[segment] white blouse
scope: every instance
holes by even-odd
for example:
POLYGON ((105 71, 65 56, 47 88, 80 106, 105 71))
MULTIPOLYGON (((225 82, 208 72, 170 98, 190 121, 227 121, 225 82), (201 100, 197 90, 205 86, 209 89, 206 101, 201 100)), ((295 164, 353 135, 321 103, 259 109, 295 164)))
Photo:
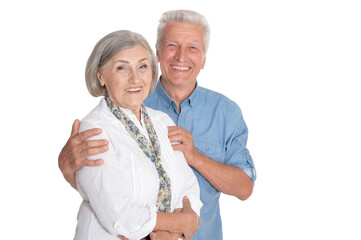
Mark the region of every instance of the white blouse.
MULTIPOLYGON (((159 177, 155 166, 132 138, 120 121, 109 110, 103 98, 99 105, 94 109, 81 121, 80 132, 94 128, 99 128, 103 129, 103 133, 90 139, 107 139, 109 143, 109 150, 105 153, 93 156, 89 159, 104 159, 104 164, 97 167, 85 167, 77 171, 76 177, 78 190, 84 200, 79 209, 75 240, 119 240, 118 235, 122 235, 131 240, 140 239, 148 235, 155 228, 157 212, 156 203, 159 186, 159 177)), ((161 150, 161 162, 170 179, 172 192, 171 211, 177 208, 182 208, 182 199, 186 194, 191 202, 193 210, 199 215, 201 206, 199 185, 193 172, 187 163, 182 152, 173 150, 169 141, 167 126, 175 126, 171 118, 163 112, 147 108, 148 114, 152 122, 160 142, 161 150)), ((137 126, 144 135, 149 137, 143 120, 141 125, 129 109, 122 109, 137 126)))

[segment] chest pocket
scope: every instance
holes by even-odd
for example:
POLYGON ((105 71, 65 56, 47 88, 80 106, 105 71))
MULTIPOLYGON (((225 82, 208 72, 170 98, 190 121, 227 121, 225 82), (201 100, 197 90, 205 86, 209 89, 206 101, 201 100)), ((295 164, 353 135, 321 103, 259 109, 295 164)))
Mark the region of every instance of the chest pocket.
POLYGON ((194 143, 197 150, 208 157, 219 162, 223 163, 225 154, 224 150, 223 150, 221 145, 213 143, 200 139, 194 139, 194 143))

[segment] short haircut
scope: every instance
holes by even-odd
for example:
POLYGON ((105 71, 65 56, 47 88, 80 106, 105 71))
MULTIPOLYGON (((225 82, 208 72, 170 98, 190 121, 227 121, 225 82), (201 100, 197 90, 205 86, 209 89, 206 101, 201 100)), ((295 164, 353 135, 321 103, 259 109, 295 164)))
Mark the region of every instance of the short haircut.
POLYGON ((183 23, 189 23, 198 26, 202 28, 204 32, 204 38, 205 56, 207 52, 209 44, 210 36, 210 28, 208 23, 205 17, 199 13, 189 10, 174 10, 170 11, 164 12, 159 21, 159 24, 157 32, 157 39, 156 46, 159 50, 161 46, 161 42, 165 27, 168 23, 178 22, 183 23))
POLYGON ((101 71, 106 65, 118 52, 123 50, 132 48, 136 46, 136 45, 140 45, 144 47, 148 53, 149 56, 152 74, 152 81, 151 81, 149 94, 153 91, 156 85, 158 77, 158 71, 157 60, 153 52, 145 38, 141 35, 137 33, 126 30, 119 30, 111 33, 102 38, 95 46, 87 62, 85 72, 85 78, 87 87, 90 94, 95 97, 102 96, 106 95, 106 90, 105 86, 101 86, 100 82, 96 75, 97 69, 101 71))

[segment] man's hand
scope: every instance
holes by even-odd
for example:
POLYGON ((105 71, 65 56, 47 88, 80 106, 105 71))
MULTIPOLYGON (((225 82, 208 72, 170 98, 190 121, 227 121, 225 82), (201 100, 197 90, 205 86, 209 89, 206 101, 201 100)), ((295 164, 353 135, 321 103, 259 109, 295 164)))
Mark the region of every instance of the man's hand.
POLYGON ((98 135, 103 131, 97 128, 88 130, 81 133, 78 133, 80 125, 80 120, 75 120, 73 124, 72 129, 71 135, 67 142, 63 148, 59 155, 58 161, 59 167, 64 176, 65 179, 70 183, 72 187, 76 189, 75 175, 75 171, 85 166, 98 166, 104 163, 102 159, 92 160, 87 159, 87 157, 108 151, 108 140, 91 140, 87 141, 87 139, 93 136, 98 135))
MULTIPOLYGON (((148 238, 142 238, 141 240, 177 240, 181 238, 182 238, 182 234, 178 233, 172 233, 165 231, 158 231, 156 232, 152 232, 150 233, 148 238)), ((129 239, 121 235, 118 235, 118 239, 119 238, 122 240, 129 240, 129 239)))
MULTIPOLYGON (((153 240, 177 240, 183 237, 181 233, 173 233, 166 231, 155 231, 157 232, 152 232, 150 235, 150 239, 153 240)), ((179 213, 183 212, 183 209, 181 208, 179 208, 174 210, 174 213, 179 213)))
POLYGON ((172 233, 165 231, 159 231, 151 233, 150 238, 152 240, 177 240, 181 238, 182 236, 182 234, 178 233, 172 233))
POLYGON ((192 238, 198 230, 199 228, 201 219, 200 218, 193 210, 191 207, 191 204, 189 198, 186 196, 185 196, 182 201, 183 201, 183 212, 182 212, 185 216, 185 220, 183 221, 184 225, 184 229, 182 239, 187 240, 192 238))
MULTIPOLYGON (((160 240, 164 240, 160 238, 155 238, 156 236, 157 235, 153 232, 151 232, 148 237, 140 239, 143 240, 149 240, 150 237, 150 240, 156 240, 154 239, 160 240)), ((122 240, 129 240, 129 239, 121 235, 118 235, 118 239, 119 238, 122 240)), ((166 238, 165 240, 167 240, 166 238)), ((177 238, 176 240, 178 240, 177 238)))
POLYGON ((183 152, 188 164, 192 167, 200 153, 198 151, 195 147, 194 143, 193 138, 190 132, 181 127, 177 126, 172 126, 168 127, 168 137, 171 143, 178 142, 181 144, 176 144, 172 145, 174 151, 181 151, 183 152))

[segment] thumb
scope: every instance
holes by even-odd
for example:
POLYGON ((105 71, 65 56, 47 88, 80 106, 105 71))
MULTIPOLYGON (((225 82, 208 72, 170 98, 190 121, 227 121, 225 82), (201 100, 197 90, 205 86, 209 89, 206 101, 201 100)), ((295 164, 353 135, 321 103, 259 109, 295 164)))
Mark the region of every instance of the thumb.
POLYGON ((76 119, 73 124, 71 133, 71 137, 73 137, 77 135, 79 131, 80 123, 81 122, 77 119, 76 119))
POLYGON ((186 196, 184 196, 182 201, 183 203, 183 209, 186 210, 191 210, 192 208, 191 209, 191 204, 189 198, 186 196))
POLYGON ((149 235, 151 240, 156 240, 156 233, 152 232, 151 231, 150 235, 149 235))

